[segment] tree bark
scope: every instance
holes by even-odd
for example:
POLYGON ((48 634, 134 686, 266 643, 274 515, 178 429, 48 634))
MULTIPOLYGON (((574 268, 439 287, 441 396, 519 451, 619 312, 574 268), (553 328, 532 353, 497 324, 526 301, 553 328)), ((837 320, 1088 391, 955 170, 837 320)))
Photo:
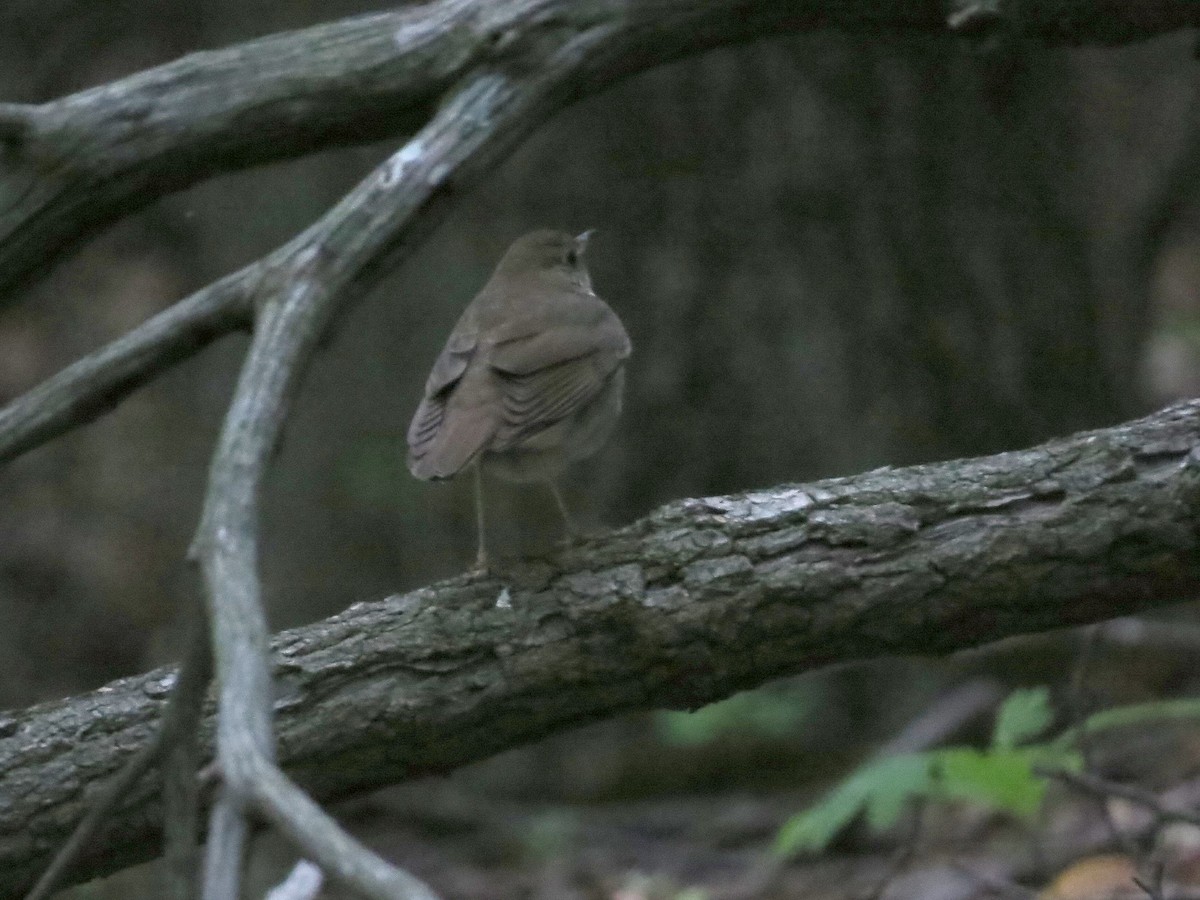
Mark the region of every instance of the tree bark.
MULTIPOLYGON (((1125 425, 1078 435, 1029 450, 670 504, 633 524, 551 559, 514 562, 492 577, 461 577, 355 607, 320 623, 279 634, 274 643, 280 757, 291 775, 323 800, 458 766, 578 724, 634 709, 698 706, 767 680, 839 661, 887 654, 948 652, 1004 637, 1100 619, 1196 597, 1200 583, 1200 400, 1125 425)), ((0 718, 0 900, 19 896, 89 803, 89 786, 109 776, 150 736, 174 675, 160 669, 84 695, 0 718)), ((108 823, 70 877, 77 882, 153 857, 160 810, 152 779, 146 779, 108 823)))

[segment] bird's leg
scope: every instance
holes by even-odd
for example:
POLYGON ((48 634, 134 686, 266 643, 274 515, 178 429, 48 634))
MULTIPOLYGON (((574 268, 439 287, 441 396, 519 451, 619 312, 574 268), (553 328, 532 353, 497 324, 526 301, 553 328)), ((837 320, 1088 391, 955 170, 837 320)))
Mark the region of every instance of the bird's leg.
POLYGON ((583 539, 583 534, 576 526, 571 516, 558 485, 551 479, 547 484, 553 496, 564 523, 567 544, 575 543, 583 539))
POLYGON ((473 467, 474 471, 474 488, 477 530, 477 553, 474 570, 480 572, 488 572, 488 556, 486 548, 486 524, 484 506, 484 490, 482 468, 477 462, 473 467))

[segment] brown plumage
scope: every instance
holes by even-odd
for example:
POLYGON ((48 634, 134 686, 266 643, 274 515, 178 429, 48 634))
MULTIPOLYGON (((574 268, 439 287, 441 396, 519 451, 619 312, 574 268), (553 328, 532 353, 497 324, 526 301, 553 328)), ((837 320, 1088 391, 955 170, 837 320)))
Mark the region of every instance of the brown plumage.
MULTIPOLYGON (((513 243, 484 287, 464 311, 435 362, 408 431, 409 470, 420 479, 445 479, 473 466, 478 480, 483 469, 513 481, 547 481, 570 531, 571 523, 553 480, 571 463, 594 454, 606 441, 620 413, 625 361, 632 348, 624 327, 610 307, 593 293, 583 254, 590 231, 576 237, 544 229, 527 234, 513 243)), ((486 566, 481 484, 477 482, 480 568, 486 566)))

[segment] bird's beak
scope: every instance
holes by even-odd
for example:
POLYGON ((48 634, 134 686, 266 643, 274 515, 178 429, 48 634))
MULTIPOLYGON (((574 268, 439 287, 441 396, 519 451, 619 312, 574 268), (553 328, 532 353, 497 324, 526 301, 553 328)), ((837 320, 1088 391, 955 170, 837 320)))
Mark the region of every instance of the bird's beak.
POLYGON ((597 229, 591 228, 581 233, 575 237, 576 251, 581 257, 583 255, 590 239, 597 229))

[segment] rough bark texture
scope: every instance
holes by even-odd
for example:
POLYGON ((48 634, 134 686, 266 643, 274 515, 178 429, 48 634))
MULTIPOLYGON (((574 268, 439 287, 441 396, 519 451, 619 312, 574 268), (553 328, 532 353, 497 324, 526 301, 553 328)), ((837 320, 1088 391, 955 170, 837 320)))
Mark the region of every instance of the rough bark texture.
MULTIPOLYGON (((680 501, 552 560, 515 563, 493 578, 462 577, 377 602, 358 604, 337 617, 279 635, 274 644, 280 756, 291 774, 323 800, 451 768, 574 725, 628 710, 699 705, 778 676, 838 661, 888 653, 942 653, 1011 635, 1093 620, 1196 597, 1200 579, 1200 406, 1197 400, 1120 427, 1075 436, 1030 450, 720 497, 680 501)), ((174 675, 164 670, 114 683, 94 693, 0 718, 0 898, 18 897, 87 805, 88 786, 110 775, 150 734, 174 675)), ((160 809, 150 784, 144 784, 96 840, 74 880, 114 870, 153 856, 160 809)))
POLYGON ((789 29, 834 26, 856 29, 902 28, 975 34, 998 30, 1061 42, 1124 42, 1200 23, 1200 8, 1188 0, 1127 3, 1110 0, 1043 0, 1023 3, 1016 15, 1000 4, 963 0, 942 3, 925 0, 756 0, 748 3, 731 0, 508 0, 502 3, 446 0, 424 6, 346 20, 219 50, 195 54, 126 79, 39 105, 0 104, 0 294, 5 294, 95 228, 162 196, 215 174, 344 144, 365 142, 409 132, 425 119, 447 88, 471 72, 521 59, 536 65, 542 48, 598 28, 619 35, 606 64, 592 73, 598 84, 710 46, 789 29))

